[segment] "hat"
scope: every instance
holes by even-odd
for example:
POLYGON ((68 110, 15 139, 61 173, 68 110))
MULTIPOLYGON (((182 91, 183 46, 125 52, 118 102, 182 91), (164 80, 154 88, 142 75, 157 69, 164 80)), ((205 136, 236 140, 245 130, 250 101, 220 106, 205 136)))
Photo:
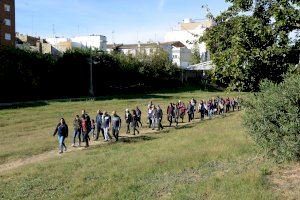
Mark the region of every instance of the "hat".
POLYGON ((130 110, 128 109, 124 110, 127 112, 130 110))

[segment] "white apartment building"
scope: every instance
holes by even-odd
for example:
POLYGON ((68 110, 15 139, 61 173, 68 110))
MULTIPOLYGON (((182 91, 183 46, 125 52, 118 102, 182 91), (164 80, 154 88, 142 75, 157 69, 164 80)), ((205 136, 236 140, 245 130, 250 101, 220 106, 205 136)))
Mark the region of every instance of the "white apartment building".
POLYGON ((191 50, 196 47, 197 48, 199 48, 199 51, 203 62, 210 60, 209 54, 206 48, 206 45, 203 43, 198 44, 197 39, 201 36, 202 36, 205 30, 210 27, 213 26, 213 22, 210 20, 204 19, 206 20, 201 20, 185 19, 183 22, 179 23, 179 26, 175 28, 171 31, 166 34, 165 37, 165 42, 172 41, 179 41, 183 43, 187 48, 191 50))
POLYGON ((107 49, 107 41, 106 36, 100 35, 92 35, 88 36, 84 36, 69 38, 62 38, 58 37, 52 38, 47 38, 46 41, 52 45, 59 50, 59 51, 64 52, 68 49, 75 48, 87 48, 98 49, 104 51, 108 50, 107 49))
POLYGON ((184 44, 179 41, 171 41, 173 42, 155 43, 149 43, 127 44, 113 44, 107 45, 107 51, 110 52, 115 51, 124 53, 126 55, 136 56, 139 53, 145 53, 146 55, 150 55, 156 48, 160 48, 167 52, 169 56, 169 58, 173 63, 182 68, 186 68, 189 66, 189 62, 191 54, 191 50, 188 49, 184 44))

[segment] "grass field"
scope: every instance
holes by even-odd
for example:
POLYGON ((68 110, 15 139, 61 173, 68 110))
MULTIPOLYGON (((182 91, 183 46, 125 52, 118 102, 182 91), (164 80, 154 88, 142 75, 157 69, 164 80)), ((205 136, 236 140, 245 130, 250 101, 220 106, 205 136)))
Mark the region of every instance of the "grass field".
MULTIPOLYGON (((223 118, 219 117, 214 119, 183 126, 178 129, 168 129, 164 131, 140 136, 115 144, 94 147, 87 150, 72 152, 37 164, 25 166, 0 174, 0 199, 273 199, 280 198, 280 194, 274 190, 267 176, 270 169, 275 168, 274 164, 262 157, 253 143, 246 135, 241 125, 242 112, 235 112, 223 118)), ((162 105, 164 110, 169 102, 181 100, 185 102, 193 97, 197 99, 205 99, 215 96, 235 96, 239 94, 211 93, 196 91, 192 92, 167 94, 157 94, 145 97, 138 97, 131 99, 117 99, 97 101, 71 102, 49 102, 43 106, 27 108, 0 110, 1 121, 0 134, 2 139, 0 148, 1 164, 12 162, 17 159, 30 157, 57 148, 57 141, 50 134, 60 117, 65 117, 70 125, 74 115, 85 109, 93 116, 97 109, 119 112, 122 117, 125 108, 132 108, 137 105, 141 107, 145 113, 146 106, 151 99, 156 104, 162 105)))

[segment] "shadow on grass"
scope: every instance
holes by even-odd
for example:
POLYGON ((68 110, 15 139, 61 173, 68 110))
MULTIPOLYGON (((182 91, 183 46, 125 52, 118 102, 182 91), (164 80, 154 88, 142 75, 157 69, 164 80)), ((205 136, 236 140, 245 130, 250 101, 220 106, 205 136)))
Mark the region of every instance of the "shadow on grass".
POLYGON ((148 141, 153 140, 158 138, 149 136, 144 135, 140 135, 142 136, 127 137, 129 136, 121 136, 119 140, 120 142, 127 143, 134 143, 144 141, 148 141))
POLYGON ((0 103, 0 110, 7 109, 16 109, 20 108, 37 107, 46 106, 50 104, 46 101, 37 101, 35 102, 23 102, 7 103, 0 103))
MULTIPOLYGON (((189 84, 179 87, 175 87, 171 89, 162 89, 158 90, 147 88, 146 87, 143 91, 131 92, 122 91, 116 92, 118 94, 110 94, 106 96, 86 97, 88 96, 81 97, 67 96, 53 97, 48 99, 42 100, 44 99, 39 99, 32 101, 25 101, 15 102, 1 103, 0 99, 0 109, 13 109, 30 107, 34 107, 45 106, 52 102, 69 102, 88 101, 93 100, 91 101, 109 100, 118 99, 116 100, 135 99, 149 99, 147 100, 154 99, 169 99, 173 97, 172 95, 164 95, 167 94, 171 94, 185 92, 203 91, 206 92, 218 92, 223 91, 218 88, 214 86, 208 86, 205 88, 199 85, 187 85, 189 84)), ((31 98, 35 99, 36 97, 31 98)))

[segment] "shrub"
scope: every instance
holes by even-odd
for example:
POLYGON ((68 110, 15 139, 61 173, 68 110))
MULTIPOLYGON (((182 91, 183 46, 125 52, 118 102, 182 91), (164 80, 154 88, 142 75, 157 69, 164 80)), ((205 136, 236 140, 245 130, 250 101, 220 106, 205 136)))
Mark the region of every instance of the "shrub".
POLYGON ((246 109, 244 117, 244 124, 247 129, 249 134, 259 146, 263 148, 269 156, 274 157, 277 161, 292 160, 300 160, 300 75, 293 75, 286 78, 284 82, 279 84, 275 84, 267 81, 262 82, 260 86, 260 92, 253 95, 245 102, 246 109))

